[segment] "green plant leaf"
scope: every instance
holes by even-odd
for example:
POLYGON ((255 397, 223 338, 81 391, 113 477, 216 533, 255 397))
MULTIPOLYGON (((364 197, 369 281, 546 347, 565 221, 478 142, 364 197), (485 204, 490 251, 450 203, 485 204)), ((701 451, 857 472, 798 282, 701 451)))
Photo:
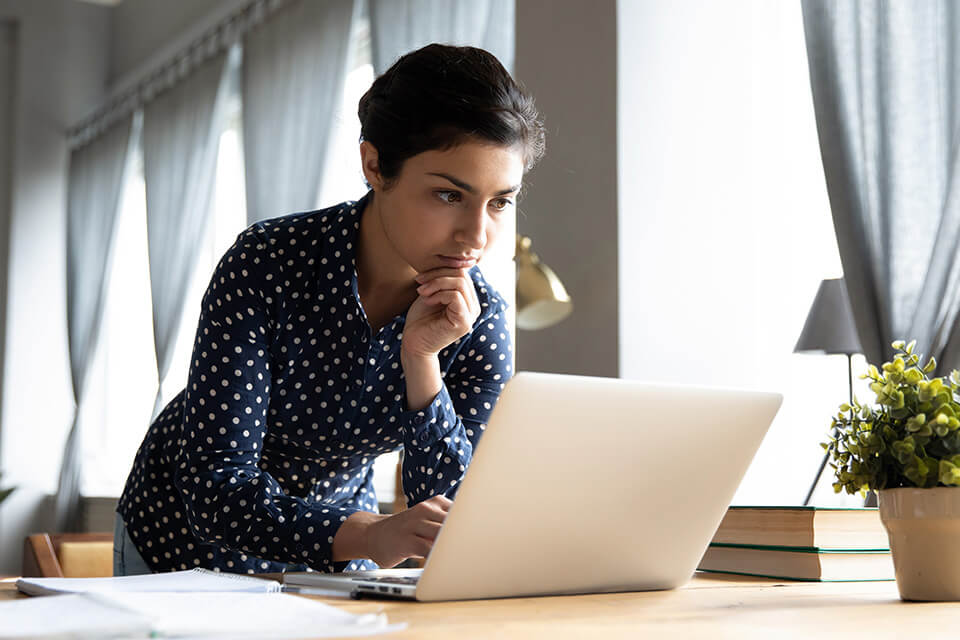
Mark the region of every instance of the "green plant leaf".
POLYGON ((862 375, 876 398, 873 402, 852 401, 840 405, 840 410, 830 423, 831 433, 828 442, 821 443, 835 476, 834 490, 855 494, 870 489, 905 486, 930 487, 953 482, 960 469, 960 369, 953 370, 948 377, 933 377, 938 362, 931 356, 921 368, 922 356, 915 351, 917 340, 893 342, 894 351, 892 359, 880 367, 867 363, 868 373, 862 375))

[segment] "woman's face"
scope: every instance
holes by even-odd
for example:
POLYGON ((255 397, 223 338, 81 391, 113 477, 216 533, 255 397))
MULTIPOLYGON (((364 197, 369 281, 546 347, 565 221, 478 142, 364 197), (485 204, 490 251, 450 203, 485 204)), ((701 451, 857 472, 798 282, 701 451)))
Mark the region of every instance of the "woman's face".
POLYGON ((418 273, 441 267, 469 268, 473 266, 495 242, 515 203, 522 181, 524 165, 520 147, 503 147, 481 142, 469 141, 445 151, 426 151, 405 160, 399 175, 385 189, 378 175, 369 173, 371 154, 377 153, 370 143, 364 141, 363 164, 368 181, 374 189, 385 236, 399 257, 418 273))

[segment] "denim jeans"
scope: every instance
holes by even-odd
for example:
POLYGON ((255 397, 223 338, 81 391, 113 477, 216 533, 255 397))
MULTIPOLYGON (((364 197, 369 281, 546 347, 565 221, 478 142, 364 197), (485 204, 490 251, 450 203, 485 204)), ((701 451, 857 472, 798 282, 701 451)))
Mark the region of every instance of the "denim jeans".
POLYGON ((136 548, 119 513, 115 517, 114 548, 113 554, 114 560, 114 576, 123 576, 148 574, 152 572, 136 548))

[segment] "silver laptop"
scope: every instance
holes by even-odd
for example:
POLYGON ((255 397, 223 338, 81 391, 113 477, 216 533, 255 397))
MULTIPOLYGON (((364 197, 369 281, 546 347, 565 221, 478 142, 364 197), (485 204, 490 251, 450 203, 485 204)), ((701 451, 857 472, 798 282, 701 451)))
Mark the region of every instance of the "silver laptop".
POLYGON ((777 393, 643 383, 619 379, 520 372, 506 385, 423 569, 400 569, 328 574, 317 572, 285 574, 285 586, 344 591, 352 594, 431 601, 669 589, 684 585, 693 574, 783 399, 777 393))

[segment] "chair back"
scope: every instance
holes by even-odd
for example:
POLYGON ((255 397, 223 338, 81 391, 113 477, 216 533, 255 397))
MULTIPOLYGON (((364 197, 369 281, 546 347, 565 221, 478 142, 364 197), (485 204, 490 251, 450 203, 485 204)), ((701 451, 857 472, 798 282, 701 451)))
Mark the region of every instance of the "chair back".
POLYGON ((22 576, 27 577, 108 577, 113 575, 113 535, 109 533, 83 533, 55 534, 41 533, 27 536, 24 543, 23 566, 22 576))

